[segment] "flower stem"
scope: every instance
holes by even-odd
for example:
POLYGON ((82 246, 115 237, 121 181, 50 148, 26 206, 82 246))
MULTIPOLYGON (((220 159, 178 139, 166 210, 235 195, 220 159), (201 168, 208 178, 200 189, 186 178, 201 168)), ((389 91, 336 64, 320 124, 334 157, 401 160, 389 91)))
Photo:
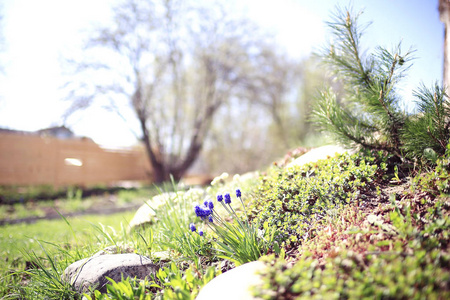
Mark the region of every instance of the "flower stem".
POLYGON ((238 197, 243 207, 247 222, 247 227, 249 224, 248 215, 246 209, 246 208, 241 197, 238 197))

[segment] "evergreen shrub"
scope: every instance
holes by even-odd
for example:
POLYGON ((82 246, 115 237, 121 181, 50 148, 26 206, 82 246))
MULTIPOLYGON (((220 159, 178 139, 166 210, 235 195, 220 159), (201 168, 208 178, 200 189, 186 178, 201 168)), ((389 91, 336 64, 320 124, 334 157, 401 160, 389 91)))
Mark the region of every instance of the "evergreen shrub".
POLYGON ((362 49, 362 37, 367 25, 360 25, 359 15, 338 8, 332 20, 328 23, 332 36, 332 42, 320 55, 331 77, 338 82, 339 90, 329 88, 321 91, 312 114, 312 119, 321 131, 327 133, 336 141, 348 147, 356 147, 374 150, 383 150, 395 155, 405 161, 414 161, 424 163, 434 163, 439 156, 443 155, 450 137, 450 102, 443 88, 436 83, 432 88, 420 87, 414 94, 416 105, 414 112, 408 112, 399 91, 399 84, 406 75, 411 65, 413 50, 402 51, 401 43, 392 50, 379 46, 371 53, 362 49))

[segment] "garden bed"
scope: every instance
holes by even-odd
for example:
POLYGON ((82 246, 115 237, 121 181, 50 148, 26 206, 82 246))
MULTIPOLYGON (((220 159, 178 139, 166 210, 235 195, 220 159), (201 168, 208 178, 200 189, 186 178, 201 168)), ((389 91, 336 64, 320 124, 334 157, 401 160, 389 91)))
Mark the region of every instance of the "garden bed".
MULTIPOLYGON (((245 224, 245 210, 232 191, 239 188, 251 223, 259 233, 254 241, 261 250, 257 256, 269 267, 261 273, 264 285, 254 288, 265 299, 323 298, 398 297, 404 299, 417 297, 446 298, 450 293, 449 278, 449 198, 444 194, 448 175, 445 170, 415 173, 408 177, 406 169, 389 166, 389 156, 378 156, 372 153, 352 155, 340 155, 324 161, 288 168, 273 166, 259 177, 244 181, 237 177, 232 180, 223 176, 204 191, 207 194, 179 191, 156 211, 157 220, 146 227, 130 231, 125 220, 117 219, 111 226, 91 225, 91 229, 73 230, 73 237, 60 242, 40 240, 43 251, 34 250, 21 257, 6 254, 2 288, 4 296, 30 297, 38 291, 44 296, 71 299, 79 297, 69 284, 60 281, 61 274, 68 265, 113 245, 118 249, 127 249, 150 258, 161 265, 161 271, 147 281, 128 280, 124 285, 112 285, 105 294, 92 293, 85 296, 101 299, 115 299, 113 293, 122 293, 127 285, 135 296, 139 294, 167 299, 193 299, 204 285, 217 275, 247 261, 246 255, 235 255, 234 251, 246 251, 245 246, 238 244, 230 248, 233 239, 220 245, 227 233, 212 231, 206 220, 212 213, 204 210, 211 205, 207 201, 199 216, 193 208, 194 204, 208 198, 213 201, 214 211, 231 225, 227 230, 249 230, 232 221, 239 219, 245 224), (231 216, 216 199, 216 194, 225 195, 231 192, 230 205, 235 211, 231 216), (164 260, 156 253, 166 252, 164 260)), ((68 218, 60 221, 70 231, 72 219, 68 218)))

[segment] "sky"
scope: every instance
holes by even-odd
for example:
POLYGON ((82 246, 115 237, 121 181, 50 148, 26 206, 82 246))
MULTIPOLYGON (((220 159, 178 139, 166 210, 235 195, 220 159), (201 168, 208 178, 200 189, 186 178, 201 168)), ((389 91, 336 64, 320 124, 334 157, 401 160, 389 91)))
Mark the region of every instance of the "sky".
MULTIPOLYGON (((0 53, 0 64, 4 70, 0 77, 0 128, 33 131, 52 126, 62 125, 62 117, 69 103, 60 100, 65 96, 61 88, 65 83, 63 61, 81 48, 83 39, 87 37, 91 28, 101 24, 107 24, 111 16, 111 0, 1 0, 3 19, 0 28, 3 32, 4 51, 0 53)), ((412 102, 412 91, 422 83, 429 86, 436 81, 442 82, 443 58, 444 26, 439 19, 438 0, 356 0, 350 1, 328 0, 313 1, 309 0, 242 0, 236 2, 236 9, 254 20, 262 27, 272 32, 276 37, 278 45, 293 57, 301 59, 322 48, 330 40, 325 22, 329 20, 336 4, 342 7, 351 5, 355 11, 364 11, 360 18, 362 22, 372 22, 363 39, 363 46, 372 49, 379 44, 390 48, 402 41, 402 49, 407 50, 410 46, 416 50, 414 63, 404 84, 402 93, 407 105, 412 102)), ((126 123, 118 117, 104 110, 95 109, 79 114, 66 125, 77 135, 90 137, 96 142, 106 147, 127 147, 136 143, 136 137, 130 129, 130 123, 126 123)))

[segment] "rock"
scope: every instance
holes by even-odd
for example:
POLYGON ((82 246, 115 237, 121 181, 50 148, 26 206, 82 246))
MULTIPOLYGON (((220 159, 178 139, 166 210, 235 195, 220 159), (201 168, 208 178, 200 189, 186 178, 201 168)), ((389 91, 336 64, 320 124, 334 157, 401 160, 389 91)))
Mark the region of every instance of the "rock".
POLYGON ((222 299, 227 300, 231 299, 236 300, 242 300, 255 299, 252 295, 250 288, 255 285, 262 284, 262 279, 257 273, 266 267, 264 263, 259 261, 256 261, 247 263, 226 272, 218 276, 212 280, 201 289, 196 299, 197 300, 220 300, 222 299))
POLYGON ((255 171, 251 172, 248 172, 241 175, 238 174, 233 177, 233 181, 236 183, 245 183, 257 180, 260 178, 260 174, 259 171, 255 171))
POLYGON ((337 154, 341 154, 347 152, 347 150, 339 146, 327 145, 328 146, 324 146, 313 149, 299 157, 287 165, 287 168, 294 166, 298 166, 313 162, 316 162, 320 160, 324 160, 337 154))
POLYGON ((171 259, 171 255, 170 251, 157 251, 159 252, 155 252, 151 253, 151 257, 156 259, 160 261, 160 262, 162 261, 169 262, 171 259))
POLYGON ((156 214, 155 211, 157 209, 162 205, 171 199, 176 197, 178 194, 171 192, 165 193, 157 195, 152 198, 144 203, 136 212, 133 218, 129 224, 129 228, 132 229, 142 226, 144 226, 147 224, 151 224, 154 220, 156 214))
POLYGON ((104 249, 99 251, 92 256, 93 257, 101 255, 110 254, 132 253, 134 252, 134 249, 128 246, 118 246, 115 245, 104 248, 104 249))
POLYGON ((152 261, 146 257, 136 254, 104 254, 77 261, 67 267, 62 276, 62 280, 68 282, 80 293, 86 293, 94 289, 104 292, 106 291, 106 284, 110 283, 106 277, 109 277, 117 282, 124 278, 128 277, 142 279, 149 278, 151 274, 158 270, 158 266, 152 263, 152 261))
POLYGON ((143 204, 137 211, 132 219, 129 224, 129 229, 132 230, 138 227, 142 227, 148 224, 152 224, 155 220, 156 216, 156 211, 163 205, 171 201, 177 202, 179 198, 183 198, 193 203, 196 202, 204 202, 200 200, 202 200, 205 194, 204 190, 200 188, 192 188, 186 191, 178 191, 177 193, 171 192, 167 193, 163 193, 154 197, 143 204))

